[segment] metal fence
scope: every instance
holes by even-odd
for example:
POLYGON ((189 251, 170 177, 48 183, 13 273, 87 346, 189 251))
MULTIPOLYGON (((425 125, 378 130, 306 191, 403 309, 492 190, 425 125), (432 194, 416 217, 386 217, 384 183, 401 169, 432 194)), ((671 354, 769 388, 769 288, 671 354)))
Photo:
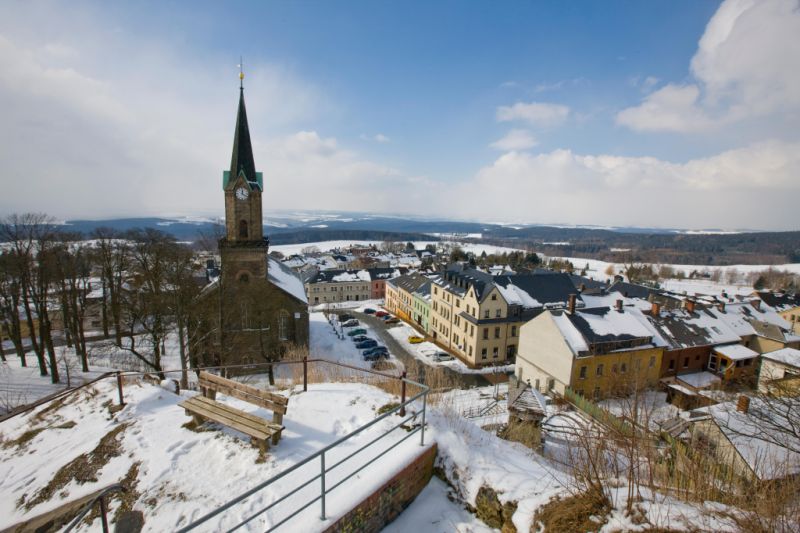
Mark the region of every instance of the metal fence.
POLYGON ((188 532, 200 527, 213 518, 223 513, 310 463, 319 461, 319 473, 303 479, 301 483, 266 506, 250 515, 226 531, 238 530, 315 482, 319 482, 319 492, 313 497, 301 502, 284 517, 270 526, 266 531, 273 531, 316 503, 320 504, 320 521, 327 518, 326 496, 361 471, 419 432, 420 446, 424 445, 428 388, 423 384, 400 377, 403 383, 419 387, 421 391, 378 417, 302 460, 289 468, 252 488, 182 528, 178 532, 188 532), (328 474, 350 460, 357 459, 362 452, 371 448, 387 436, 409 423, 413 423, 419 416, 420 422, 413 425, 401 439, 397 440, 368 460, 363 462, 332 485, 328 486, 328 474), (326 460, 337 447, 391 416, 399 413, 401 420, 346 456, 329 465, 326 460), (421 411, 405 416, 406 408, 421 398, 422 402, 421 411))

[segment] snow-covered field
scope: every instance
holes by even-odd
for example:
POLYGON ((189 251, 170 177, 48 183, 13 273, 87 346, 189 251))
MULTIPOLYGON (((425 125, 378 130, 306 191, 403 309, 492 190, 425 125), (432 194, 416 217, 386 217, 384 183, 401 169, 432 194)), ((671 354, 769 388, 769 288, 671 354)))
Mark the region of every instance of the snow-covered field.
MULTIPOLYGON (((320 252, 325 252, 337 249, 341 249, 353 246, 376 246, 380 248, 384 241, 356 240, 351 241, 345 240, 334 240, 332 241, 325 241, 295 244, 279 245, 274 245, 270 246, 271 250, 280 252, 286 256, 300 254, 304 248, 316 247, 320 252)), ((484 244, 447 241, 411 241, 417 249, 423 249, 430 244, 437 246, 445 245, 449 247, 459 246, 466 252, 472 252, 478 255, 484 252, 488 254, 495 254, 510 253, 518 249, 484 244)))
MULTIPOLYGON (((117 481, 135 471, 137 495, 134 506, 146 513, 146 531, 172 531, 291 466, 316 451, 375 418, 377 408, 398 399, 377 388, 355 383, 310 384, 308 392, 283 391, 290 399, 281 443, 271 448, 264 463, 257 462, 259 453, 242 434, 219 425, 198 432, 182 427, 189 419, 177 404, 192 392, 179 396, 156 385, 138 382, 125 385, 126 407, 113 418, 106 409, 106 401, 114 402, 116 391, 113 383, 105 382, 92 391, 71 396, 61 408, 47 412, 45 407, 5 422, 2 427, 3 451, 0 467, 0 529, 117 481), (97 479, 81 484, 67 477, 63 486, 52 486, 60 469, 83 454, 91 454, 100 439, 117 429, 116 449, 96 466, 96 472, 80 472, 85 477, 94 475, 97 479), (31 439, 14 441, 30 430, 38 431, 31 439)), ((312 506, 293 520, 287 531, 320 531, 383 483, 420 452, 419 440, 412 437, 327 496, 328 521, 319 521, 319 506, 312 506)), ((319 462, 311 462, 261 491, 207 524, 202 530, 218 530, 234 524, 319 473, 319 462)), ((262 530, 319 493, 318 483, 312 483, 281 505, 251 523, 248 530, 262 530)), ((397 430, 329 473, 326 480, 330 486, 406 434, 397 430)), ((330 466, 396 423, 391 417, 338 446, 327 455, 330 466)), ((219 400, 267 419, 271 413, 235 399, 218 396, 219 400)), ((96 520, 92 527, 83 530, 96 530, 100 524, 96 520)), ((119 503, 111 503, 112 514, 119 503)))

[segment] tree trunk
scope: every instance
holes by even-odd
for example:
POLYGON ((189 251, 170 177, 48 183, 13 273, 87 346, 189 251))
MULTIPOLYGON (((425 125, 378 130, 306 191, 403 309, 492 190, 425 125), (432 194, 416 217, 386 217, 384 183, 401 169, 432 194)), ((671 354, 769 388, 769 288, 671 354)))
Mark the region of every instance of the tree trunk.
POLYGON ((179 344, 179 353, 181 368, 181 388, 185 390, 188 388, 188 365, 186 349, 185 328, 183 319, 180 317, 177 321, 178 336, 179 344))
POLYGON ((51 335, 49 318, 45 307, 41 317, 40 318, 40 334, 43 344, 46 348, 48 355, 49 362, 51 373, 51 382, 55 384, 60 382, 56 355, 51 335))
POLYGON ((26 315, 26 318, 31 345, 34 351, 38 361, 41 376, 47 376, 48 374, 47 367, 42 350, 36 338, 36 330, 34 326, 31 309, 26 287, 23 287, 23 302, 26 315))
POLYGON ((109 331, 108 308, 108 289, 107 280, 105 275, 103 275, 102 280, 102 302, 101 309, 102 321, 103 335, 106 340, 109 336, 109 331))

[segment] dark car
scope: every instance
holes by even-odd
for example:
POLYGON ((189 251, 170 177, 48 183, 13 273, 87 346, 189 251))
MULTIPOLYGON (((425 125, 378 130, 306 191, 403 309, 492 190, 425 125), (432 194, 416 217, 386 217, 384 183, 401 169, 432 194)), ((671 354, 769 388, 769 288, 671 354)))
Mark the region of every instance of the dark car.
POLYGON ((341 323, 342 327, 347 327, 347 328, 351 327, 355 327, 359 325, 360 324, 358 320, 354 319, 350 319, 345 322, 341 323))
POLYGON ((354 329, 347 332, 348 336, 352 337, 360 335, 364 335, 368 332, 366 330, 362 328, 357 328, 359 329, 354 329))
POLYGON ((376 310, 371 308, 365 308, 363 311, 363 313, 368 314, 375 314, 376 312, 376 310))
POLYGON ((384 346, 379 345, 372 348, 367 349, 362 352, 363 355, 372 355, 377 354, 381 355, 384 354, 388 355, 388 349, 384 346))
POLYGON ((369 339, 356 343, 355 347, 358 349, 363 350, 363 349, 372 348, 378 345, 376 341, 372 339, 369 339))
POLYGON ((389 317, 391 318, 387 318, 385 321, 386 324, 392 324, 399 323, 400 321, 400 320, 394 317, 389 317))
POLYGON ((381 310, 382 311, 377 311, 375 312, 375 316, 381 318, 389 316, 389 313, 381 310))
POLYGON ((349 314, 340 314, 339 317, 340 322, 344 322, 349 320, 354 319, 354 316, 349 314))
POLYGON ((363 335, 358 335, 352 338, 353 342, 357 343, 362 342, 370 339, 367 336, 362 334, 363 335))

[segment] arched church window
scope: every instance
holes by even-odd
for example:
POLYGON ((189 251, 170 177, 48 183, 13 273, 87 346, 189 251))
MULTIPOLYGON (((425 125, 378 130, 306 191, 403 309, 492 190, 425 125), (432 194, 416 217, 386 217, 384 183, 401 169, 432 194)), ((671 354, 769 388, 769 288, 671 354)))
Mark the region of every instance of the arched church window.
POLYGON ((239 224, 239 238, 248 238, 248 224, 246 220, 241 220, 239 224))
POLYGON ((288 340, 289 336, 289 318, 290 316, 288 312, 284 310, 280 310, 278 318, 278 338, 281 340, 288 340))
POLYGON ((242 273, 239 277, 239 281, 244 283, 249 282, 249 275, 246 273, 242 273))

